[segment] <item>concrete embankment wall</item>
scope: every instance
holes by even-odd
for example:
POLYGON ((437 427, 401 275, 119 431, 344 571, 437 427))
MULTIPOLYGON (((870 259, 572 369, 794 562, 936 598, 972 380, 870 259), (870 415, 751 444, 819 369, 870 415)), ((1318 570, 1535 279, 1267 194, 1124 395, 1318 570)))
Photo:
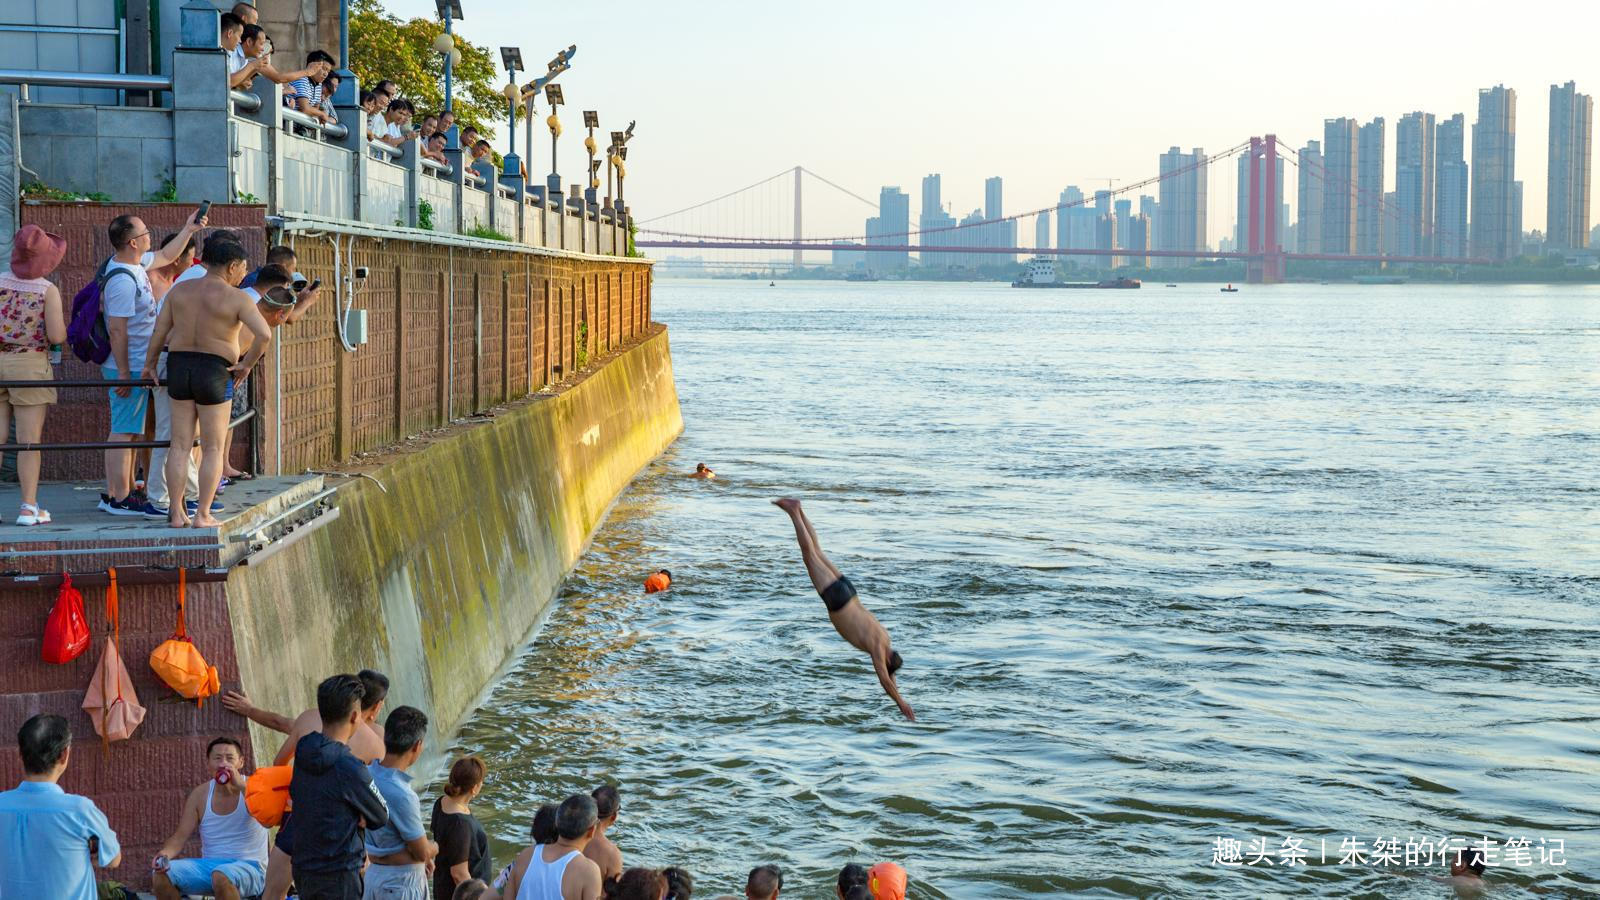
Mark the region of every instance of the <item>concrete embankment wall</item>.
MULTIPOLYGON (((236 571, 227 586, 240 679, 255 701, 268 708, 292 712, 314 705, 315 684, 328 674, 371 667, 391 676, 390 706, 407 703, 427 711, 433 724, 435 753, 462 722, 487 683, 524 641, 615 497, 641 468, 661 453, 682 429, 665 329, 659 329, 560 394, 533 398, 504 410, 492 421, 471 425, 366 471, 376 479, 350 478, 337 494, 341 518, 260 565, 236 571)), ((279 740, 258 728, 252 742, 259 762, 267 762, 279 740)))

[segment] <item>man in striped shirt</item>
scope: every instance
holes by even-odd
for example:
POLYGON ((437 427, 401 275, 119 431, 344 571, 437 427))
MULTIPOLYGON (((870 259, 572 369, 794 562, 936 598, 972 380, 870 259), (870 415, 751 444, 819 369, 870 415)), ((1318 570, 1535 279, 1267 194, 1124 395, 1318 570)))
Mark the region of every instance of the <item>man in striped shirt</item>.
POLYGON ((283 96, 284 105, 320 122, 328 123, 332 118, 321 108, 323 83, 334 67, 334 59, 327 52, 319 49, 311 51, 307 57, 305 74, 289 83, 283 96))

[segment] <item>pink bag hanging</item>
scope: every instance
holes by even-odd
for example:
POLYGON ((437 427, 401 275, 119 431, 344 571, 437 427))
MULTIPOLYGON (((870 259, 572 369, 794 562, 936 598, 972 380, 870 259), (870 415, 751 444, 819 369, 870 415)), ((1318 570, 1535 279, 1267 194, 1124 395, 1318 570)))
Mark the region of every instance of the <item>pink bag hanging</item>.
POLYGON ((107 615, 113 633, 108 637, 106 647, 88 688, 82 707, 107 746, 112 741, 129 739, 147 712, 139 703, 132 680, 120 656, 120 628, 116 574, 113 568, 108 570, 107 615))

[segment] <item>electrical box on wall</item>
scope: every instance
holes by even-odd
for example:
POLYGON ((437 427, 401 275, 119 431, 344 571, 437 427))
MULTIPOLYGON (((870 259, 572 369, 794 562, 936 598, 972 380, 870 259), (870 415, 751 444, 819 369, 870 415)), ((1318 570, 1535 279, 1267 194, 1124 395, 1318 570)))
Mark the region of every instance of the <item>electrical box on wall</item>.
POLYGON ((352 309, 345 312, 345 337, 352 346, 360 346, 368 343, 368 328, 367 309, 352 309))

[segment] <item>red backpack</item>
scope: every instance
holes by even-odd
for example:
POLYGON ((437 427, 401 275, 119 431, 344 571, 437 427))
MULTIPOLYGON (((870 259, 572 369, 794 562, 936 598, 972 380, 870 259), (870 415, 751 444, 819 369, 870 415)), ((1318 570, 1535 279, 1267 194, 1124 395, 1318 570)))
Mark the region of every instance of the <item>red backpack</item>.
POLYGON ((90 640, 81 592, 72 587, 71 575, 64 572, 57 599, 46 623, 42 646, 42 659, 48 663, 63 664, 70 662, 86 650, 90 640))

